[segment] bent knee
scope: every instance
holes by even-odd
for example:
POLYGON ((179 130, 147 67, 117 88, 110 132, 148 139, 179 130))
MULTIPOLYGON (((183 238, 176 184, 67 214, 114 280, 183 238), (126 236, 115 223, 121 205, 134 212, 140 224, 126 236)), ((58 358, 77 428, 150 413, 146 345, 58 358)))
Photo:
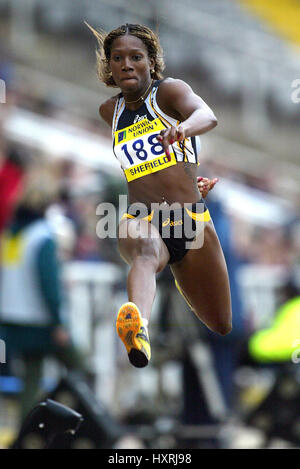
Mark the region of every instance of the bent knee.
POLYGON ((159 249, 158 245, 154 242, 148 239, 143 238, 139 238, 137 242, 135 243, 134 252, 134 257, 137 257, 147 259, 158 260, 159 258, 159 249))
POLYGON ((147 261, 147 260, 152 262, 155 264, 159 262, 159 249, 154 242, 148 239, 143 238, 139 238, 132 242, 133 241, 127 242, 119 242, 119 249, 120 253, 127 263, 131 264, 136 261, 140 260, 147 261))

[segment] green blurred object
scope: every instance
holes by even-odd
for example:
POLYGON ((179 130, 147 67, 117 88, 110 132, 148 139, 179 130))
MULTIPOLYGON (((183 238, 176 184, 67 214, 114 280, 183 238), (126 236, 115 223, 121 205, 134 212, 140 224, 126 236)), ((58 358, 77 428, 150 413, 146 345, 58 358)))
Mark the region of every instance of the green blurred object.
POLYGON ((300 362, 298 355, 300 351, 300 296, 289 300, 283 305, 279 309, 276 315, 273 325, 269 328, 259 331, 253 334, 250 339, 248 345, 250 355, 255 361, 263 363, 274 363, 291 361, 295 363, 300 362))

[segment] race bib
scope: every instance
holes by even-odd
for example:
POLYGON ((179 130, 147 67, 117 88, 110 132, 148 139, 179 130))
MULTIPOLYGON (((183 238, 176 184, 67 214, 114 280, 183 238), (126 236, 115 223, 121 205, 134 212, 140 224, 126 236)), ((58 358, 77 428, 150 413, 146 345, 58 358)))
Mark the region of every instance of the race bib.
POLYGON ((127 181, 131 181, 145 175, 159 171, 177 163, 174 152, 170 151, 170 162, 167 157, 161 144, 156 138, 159 134, 165 128, 159 118, 151 121, 144 119, 121 130, 115 132, 115 143, 114 150, 117 157, 120 162, 125 174, 127 181))

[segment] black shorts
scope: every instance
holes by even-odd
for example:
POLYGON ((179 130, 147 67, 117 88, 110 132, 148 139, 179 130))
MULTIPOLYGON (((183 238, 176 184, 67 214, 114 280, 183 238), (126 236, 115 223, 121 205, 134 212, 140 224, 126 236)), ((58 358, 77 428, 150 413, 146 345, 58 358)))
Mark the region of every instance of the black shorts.
POLYGON ((184 208, 178 205, 174 207, 162 204, 152 204, 151 210, 142 204, 136 203, 129 206, 126 213, 123 214, 122 218, 134 219, 132 218, 145 219, 156 227, 161 237, 166 245, 170 255, 169 264, 172 264, 181 260, 185 255, 189 249, 188 244, 193 241, 199 229, 199 223, 208 222, 211 218, 208 210, 202 198, 197 203, 191 204, 184 204, 184 208))

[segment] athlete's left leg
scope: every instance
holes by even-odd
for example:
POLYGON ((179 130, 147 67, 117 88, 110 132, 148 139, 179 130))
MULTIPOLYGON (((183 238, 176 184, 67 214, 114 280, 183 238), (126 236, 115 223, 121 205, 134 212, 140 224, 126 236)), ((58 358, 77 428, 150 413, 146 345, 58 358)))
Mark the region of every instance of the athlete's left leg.
POLYGON ((209 329, 222 335, 225 335, 231 331, 231 303, 229 282, 226 264, 221 246, 213 225, 210 221, 205 227, 203 247, 196 249, 190 249, 181 261, 171 265, 171 269, 176 280, 183 294, 194 312, 198 317, 209 329))

